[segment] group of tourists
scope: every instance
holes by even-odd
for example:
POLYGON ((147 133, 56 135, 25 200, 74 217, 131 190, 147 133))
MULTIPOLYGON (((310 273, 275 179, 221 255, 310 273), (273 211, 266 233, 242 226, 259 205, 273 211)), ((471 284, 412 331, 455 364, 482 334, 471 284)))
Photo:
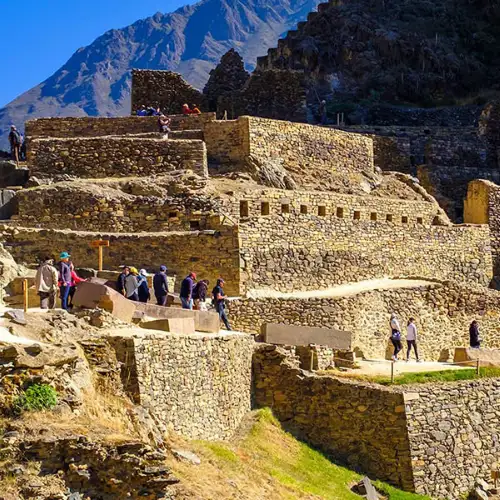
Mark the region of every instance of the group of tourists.
POLYGON ((26 144, 24 136, 18 131, 15 125, 11 125, 10 130, 8 137, 9 142, 11 150, 11 159, 17 163, 15 164, 19 164, 19 161, 24 161, 26 158, 26 144))
MULTIPOLYGON (((390 322, 391 335, 390 340, 394 347, 394 352, 391 358, 394 361, 398 361, 398 355, 403 348, 401 340, 401 329, 399 321, 396 314, 392 312, 390 322)), ((407 327, 406 339, 407 345, 406 361, 410 361, 411 348, 414 350, 417 362, 420 362, 417 347, 417 328, 415 324, 415 319, 411 317, 408 322, 407 327)), ((474 320, 469 327, 470 348, 480 348, 481 340, 478 321, 474 320)))
POLYGON ((73 307, 72 301, 78 284, 84 280, 77 275, 70 255, 68 252, 62 252, 57 267, 54 264, 54 259, 51 257, 45 257, 42 263, 38 268, 35 279, 35 286, 40 299, 40 309, 55 309, 57 293, 59 289, 61 302, 61 309, 68 310, 73 307))
POLYGON ((190 107, 187 103, 182 105, 182 114, 185 115, 197 115, 201 114, 201 110, 199 109, 198 105, 194 104, 190 107))
MULTIPOLYGON (((181 284, 180 293, 182 308, 192 310, 207 310, 206 298, 209 284, 209 280, 204 280, 196 281, 197 277, 195 272, 190 272, 184 279, 181 284)), ((220 319, 224 324, 227 330, 232 330, 225 310, 225 302, 226 298, 224 290, 225 281, 221 278, 217 278, 216 286, 212 289, 212 299, 211 303, 215 310, 219 315, 220 319)))
MULTIPOLYGON (((117 279, 116 286, 117 291, 130 300, 147 303, 151 298, 151 294, 148 279, 148 272, 144 269, 138 270, 132 266, 123 266, 122 271, 117 279)), ((207 299, 209 280, 205 279, 197 281, 197 276, 195 272, 190 272, 182 281, 179 293, 182 309, 208 311, 207 299)), ((153 275, 152 285, 157 305, 166 307, 169 291, 166 265, 161 265, 158 272, 153 275)), ((220 277, 212 291, 212 305, 227 329, 231 330, 225 309, 224 280, 220 277)))

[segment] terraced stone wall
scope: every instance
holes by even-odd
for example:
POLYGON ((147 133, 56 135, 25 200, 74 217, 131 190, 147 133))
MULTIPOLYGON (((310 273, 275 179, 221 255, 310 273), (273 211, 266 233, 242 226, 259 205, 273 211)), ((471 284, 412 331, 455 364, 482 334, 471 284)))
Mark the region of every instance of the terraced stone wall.
MULTIPOLYGON (((239 295, 240 285, 240 277, 237 228, 225 227, 218 231, 199 231, 164 233, 110 233, 28 228, 5 226, 0 226, 2 240, 18 263, 37 264, 46 254, 56 258, 61 251, 69 251, 76 267, 97 267, 97 250, 90 247, 91 240, 106 239, 110 241, 110 247, 104 249, 104 268, 113 270, 122 265, 127 264, 153 272, 162 264, 166 264, 171 273, 183 278, 190 271, 196 271, 199 279, 209 279, 212 285, 221 274, 226 279, 226 292, 231 295, 239 295)), ((182 279, 175 282, 178 287, 182 279)))
POLYGON ((391 222, 387 220, 388 209, 386 200, 381 197, 378 211, 371 207, 344 207, 343 218, 328 210, 326 216, 321 213, 288 213, 272 216, 263 215, 239 221, 240 250, 243 261, 244 281, 248 288, 269 288, 284 291, 324 289, 337 284, 381 277, 425 277, 433 279, 451 279, 488 285, 493 275, 489 228, 485 226, 431 226, 427 220, 420 220, 420 213, 394 212, 391 222))
MULTIPOLYGON (((47 137, 69 138, 135 134, 158 132, 158 117, 145 117, 129 116, 127 117, 91 117, 41 118, 27 121, 25 127, 27 139, 47 137)), ((203 113, 199 115, 169 115, 171 122, 171 129, 176 131, 189 130, 203 130, 206 123, 215 120, 215 113, 203 113)))
POLYGON ((208 171, 205 145, 202 141, 190 140, 162 140, 142 138, 112 137, 96 137, 92 138, 45 138, 31 140, 28 158, 31 176, 52 177, 63 174, 83 178, 124 177, 133 176, 140 177, 182 170, 190 170, 203 177, 208 177, 208 171))
POLYGON ((317 298, 262 298, 234 300, 229 303, 228 313, 234 327, 239 330, 260 333, 261 324, 279 321, 286 324, 328 328, 353 332, 353 347, 358 354, 370 359, 383 358, 390 359, 393 349, 390 340, 389 322, 391 313, 395 312, 398 316, 403 330, 403 345, 405 337, 405 327, 410 317, 415 318, 419 332, 418 345, 420 356, 426 360, 449 360, 455 346, 467 346, 469 342, 468 328, 473 319, 478 319, 485 347, 500 348, 500 292, 476 286, 454 282, 444 282, 409 288, 364 291, 348 296, 317 298))
POLYGON ((129 392, 136 403, 149 407, 162 423, 176 432, 190 439, 219 440, 231 438, 244 417, 251 409, 252 358, 254 346, 253 337, 246 334, 225 332, 218 334, 175 335, 166 333, 145 335, 141 337, 114 340, 118 359, 124 363, 122 378, 126 380, 129 392))

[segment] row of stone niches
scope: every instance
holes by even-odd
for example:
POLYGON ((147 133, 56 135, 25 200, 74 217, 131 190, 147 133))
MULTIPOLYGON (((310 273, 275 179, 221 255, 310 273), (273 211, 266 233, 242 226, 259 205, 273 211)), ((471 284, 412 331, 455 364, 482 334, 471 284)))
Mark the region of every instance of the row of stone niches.
MULTIPOLYGON (((352 213, 352 220, 361 220, 393 222, 400 222, 404 224, 411 222, 409 216, 403 215, 399 217, 391 214, 380 214, 376 212, 366 212, 369 217, 365 217, 361 210, 354 210, 352 213)), ((303 215, 316 215, 322 217, 333 214, 328 214, 327 207, 323 205, 316 206, 312 208, 307 205, 300 205, 300 209, 299 213, 303 215)), ((242 200, 240 203, 240 217, 244 218, 250 216, 250 209, 249 202, 242 200)), ((260 215, 264 216, 273 215, 278 215, 278 213, 271 214, 270 202, 261 202, 260 209, 260 215)), ((336 207, 334 211, 337 218, 348 218, 348 212, 342 207, 336 207)), ((288 202, 281 205, 281 210, 280 214, 284 215, 292 213, 292 207, 288 202)), ((424 224, 423 217, 416 217, 414 221, 418 224, 424 224)))

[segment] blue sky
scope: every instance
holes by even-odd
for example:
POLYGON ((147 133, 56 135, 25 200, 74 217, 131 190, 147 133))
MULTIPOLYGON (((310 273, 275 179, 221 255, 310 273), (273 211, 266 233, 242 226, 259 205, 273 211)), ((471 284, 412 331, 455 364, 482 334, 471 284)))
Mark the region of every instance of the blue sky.
POLYGON ((0 108, 19 95, 47 78, 66 62, 75 50, 90 43, 97 37, 109 29, 124 27, 141 18, 147 17, 157 12, 168 13, 187 3, 195 3, 187 0, 25 0, 0 0, 0 108))

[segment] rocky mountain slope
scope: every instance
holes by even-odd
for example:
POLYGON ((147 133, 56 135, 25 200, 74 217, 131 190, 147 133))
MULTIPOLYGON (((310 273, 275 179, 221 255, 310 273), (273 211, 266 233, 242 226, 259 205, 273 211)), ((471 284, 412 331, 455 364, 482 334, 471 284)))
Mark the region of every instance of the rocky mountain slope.
POLYGON ((263 54, 287 30, 292 28, 316 7, 318 0, 202 0, 197 4, 181 8, 173 13, 165 14, 158 13, 122 29, 109 30, 90 45, 76 51, 66 64, 45 81, 20 96, 0 110, 0 149, 7 147, 8 126, 12 123, 20 125, 29 118, 48 116, 122 115, 129 113, 130 101, 130 69, 167 69, 181 73, 190 83, 201 89, 207 81, 209 72, 227 50, 234 47, 240 52, 249 70, 255 65, 256 57, 263 54))
POLYGON ((332 2, 322 7, 319 14, 312 15, 276 49, 270 51, 268 56, 259 59, 259 67, 264 68, 303 70, 309 80, 309 87, 317 100, 318 94, 343 103, 349 99, 426 106, 461 104, 498 90, 500 30, 500 2, 496 0, 417 0, 354 0, 349 2, 332 2))

